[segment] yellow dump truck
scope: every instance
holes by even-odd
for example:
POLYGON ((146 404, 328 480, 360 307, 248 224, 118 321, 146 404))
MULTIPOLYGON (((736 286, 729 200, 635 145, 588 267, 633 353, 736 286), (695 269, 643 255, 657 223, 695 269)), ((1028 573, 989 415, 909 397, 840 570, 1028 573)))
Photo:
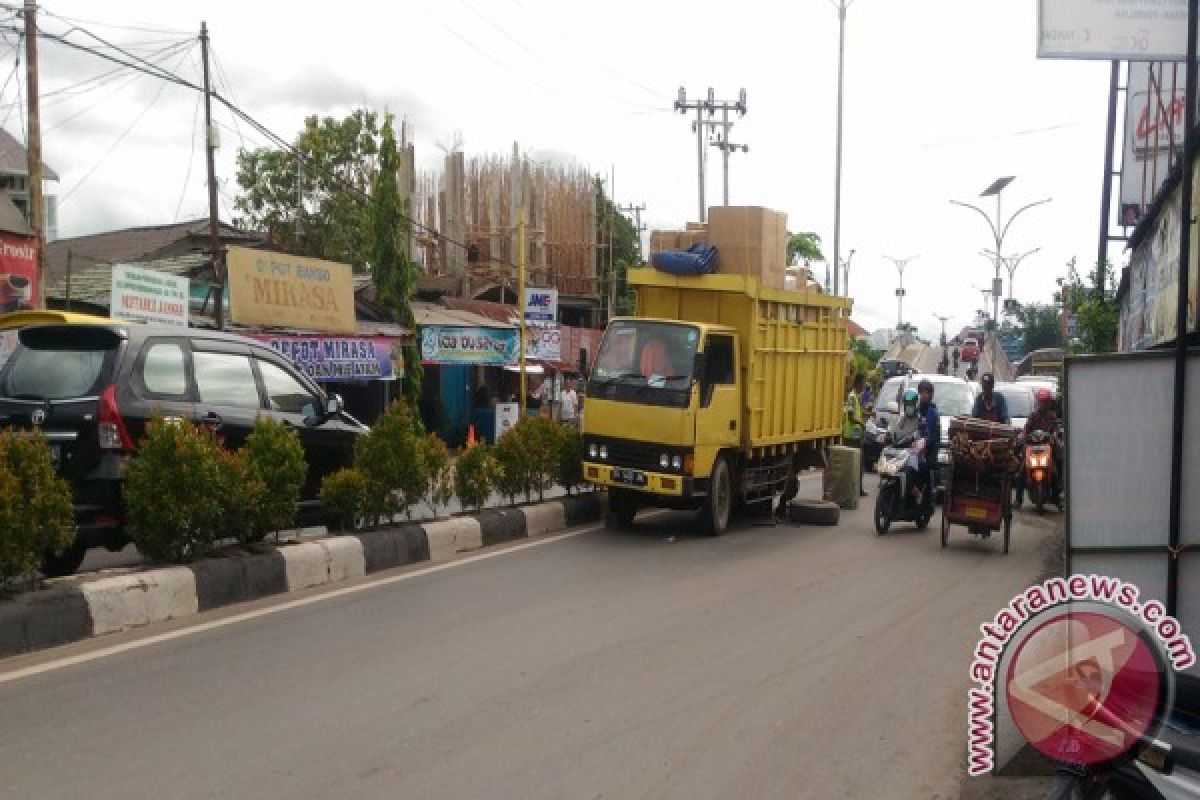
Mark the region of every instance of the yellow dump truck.
POLYGON ((706 526, 716 535, 725 530, 734 504, 771 503, 780 493, 793 492, 798 469, 824 464, 824 450, 841 436, 850 300, 812 292, 764 288, 757 277, 725 274, 680 277, 645 267, 628 272, 628 280, 637 293, 636 315, 611 320, 588 376, 583 418, 585 480, 609 488, 610 524, 629 525, 640 506, 701 509, 706 526))

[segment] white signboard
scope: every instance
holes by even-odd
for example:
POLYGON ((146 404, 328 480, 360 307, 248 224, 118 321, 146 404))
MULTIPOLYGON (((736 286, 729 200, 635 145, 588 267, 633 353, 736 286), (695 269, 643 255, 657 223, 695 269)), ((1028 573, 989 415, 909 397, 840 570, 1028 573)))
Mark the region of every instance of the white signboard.
POLYGON ((1163 61, 1184 60, 1186 53, 1187 0, 1039 0, 1037 57, 1094 60, 1128 60, 1163 61))
POLYGON ((189 278, 119 264, 113 266, 110 300, 110 315, 114 318, 140 322, 172 325, 187 327, 190 286, 189 278))
POLYGON ((524 317, 527 324, 532 325, 556 325, 558 320, 558 290, 542 288, 525 288, 524 317))
POLYGON ((495 406, 495 437, 497 440, 506 432, 516 425, 520 418, 520 411, 519 404, 515 403, 497 403, 495 406))
POLYGON ((536 328, 530 327, 526 332, 526 357, 534 359, 549 361, 561 361, 562 333, 558 326, 552 327, 536 328))
POLYGON ((1169 174, 1170 166, 1178 161, 1183 143, 1186 71, 1183 64, 1132 62, 1129 69, 1123 154, 1121 171, 1120 224, 1126 226, 1136 225, 1148 205, 1153 201, 1169 174))

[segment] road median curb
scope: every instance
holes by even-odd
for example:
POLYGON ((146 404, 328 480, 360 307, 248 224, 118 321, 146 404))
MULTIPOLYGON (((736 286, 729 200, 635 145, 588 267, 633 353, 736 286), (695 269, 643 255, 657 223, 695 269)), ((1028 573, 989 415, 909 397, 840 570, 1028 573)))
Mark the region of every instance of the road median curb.
POLYGON ((349 580, 376 572, 419 563, 447 561, 481 548, 552 533, 600 519, 602 509, 601 493, 588 493, 512 509, 488 509, 479 513, 340 536, 330 536, 274 546, 265 544, 225 553, 184 566, 159 567, 120 574, 85 575, 55 580, 50 586, 0 600, 0 659, 88 638, 188 616, 229 605, 349 580))

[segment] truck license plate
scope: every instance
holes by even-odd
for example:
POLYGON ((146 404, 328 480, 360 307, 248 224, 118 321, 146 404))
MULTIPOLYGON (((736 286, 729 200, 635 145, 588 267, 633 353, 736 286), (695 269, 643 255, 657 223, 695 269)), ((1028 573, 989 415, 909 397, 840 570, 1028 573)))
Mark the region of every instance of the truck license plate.
POLYGON ((638 470, 619 468, 614 468, 612 472, 612 479, 617 482, 637 486, 646 486, 646 477, 644 472, 638 470))

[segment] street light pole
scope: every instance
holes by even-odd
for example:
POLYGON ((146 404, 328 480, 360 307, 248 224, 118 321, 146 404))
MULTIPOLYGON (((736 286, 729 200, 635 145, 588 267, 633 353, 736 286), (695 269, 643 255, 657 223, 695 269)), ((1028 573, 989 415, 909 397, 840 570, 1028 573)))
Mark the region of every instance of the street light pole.
POLYGON ((856 251, 852 248, 844 264, 844 268, 845 276, 843 288, 846 297, 850 297, 849 288, 849 282, 850 266, 854 255, 856 251))
POLYGON ((903 274, 905 267, 919 256, 915 255, 905 259, 899 259, 884 255, 884 258, 893 262, 897 269, 899 274, 899 287, 896 292, 898 303, 898 330, 903 324, 902 308, 905 291, 903 287, 903 274))
POLYGON ((834 266, 833 295, 839 295, 838 278, 840 255, 841 203, 843 120, 845 22, 847 9, 854 0, 832 0, 838 12, 839 28, 838 71, 836 127, 835 192, 833 260, 834 266))
MULTIPOLYGON (((1022 260, 1029 256, 1039 252, 1041 248, 1038 247, 1016 256, 1000 258, 1009 274, 1009 285, 1006 302, 1011 302, 1013 299, 1013 288, 1015 276, 1015 272, 1022 260)), ((991 260, 997 256, 993 251, 984 250, 980 253, 991 260)))
POLYGON ((987 212, 975 205, 952 199, 951 204, 970 209, 980 214, 986 221, 993 235, 995 276, 991 293, 993 297, 993 312, 992 316, 993 326, 998 326, 999 302, 1002 291, 1002 280, 1000 276, 1004 238, 1013 221, 1026 210, 1050 202, 1052 198, 1047 198, 1025 205, 1012 214, 1005 222, 1003 218, 1000 194, 1013 179, 1012 175, 998 179, 982 192, 981 196, 996 196, 997 203, 996 218, 994 223, 987 212))

